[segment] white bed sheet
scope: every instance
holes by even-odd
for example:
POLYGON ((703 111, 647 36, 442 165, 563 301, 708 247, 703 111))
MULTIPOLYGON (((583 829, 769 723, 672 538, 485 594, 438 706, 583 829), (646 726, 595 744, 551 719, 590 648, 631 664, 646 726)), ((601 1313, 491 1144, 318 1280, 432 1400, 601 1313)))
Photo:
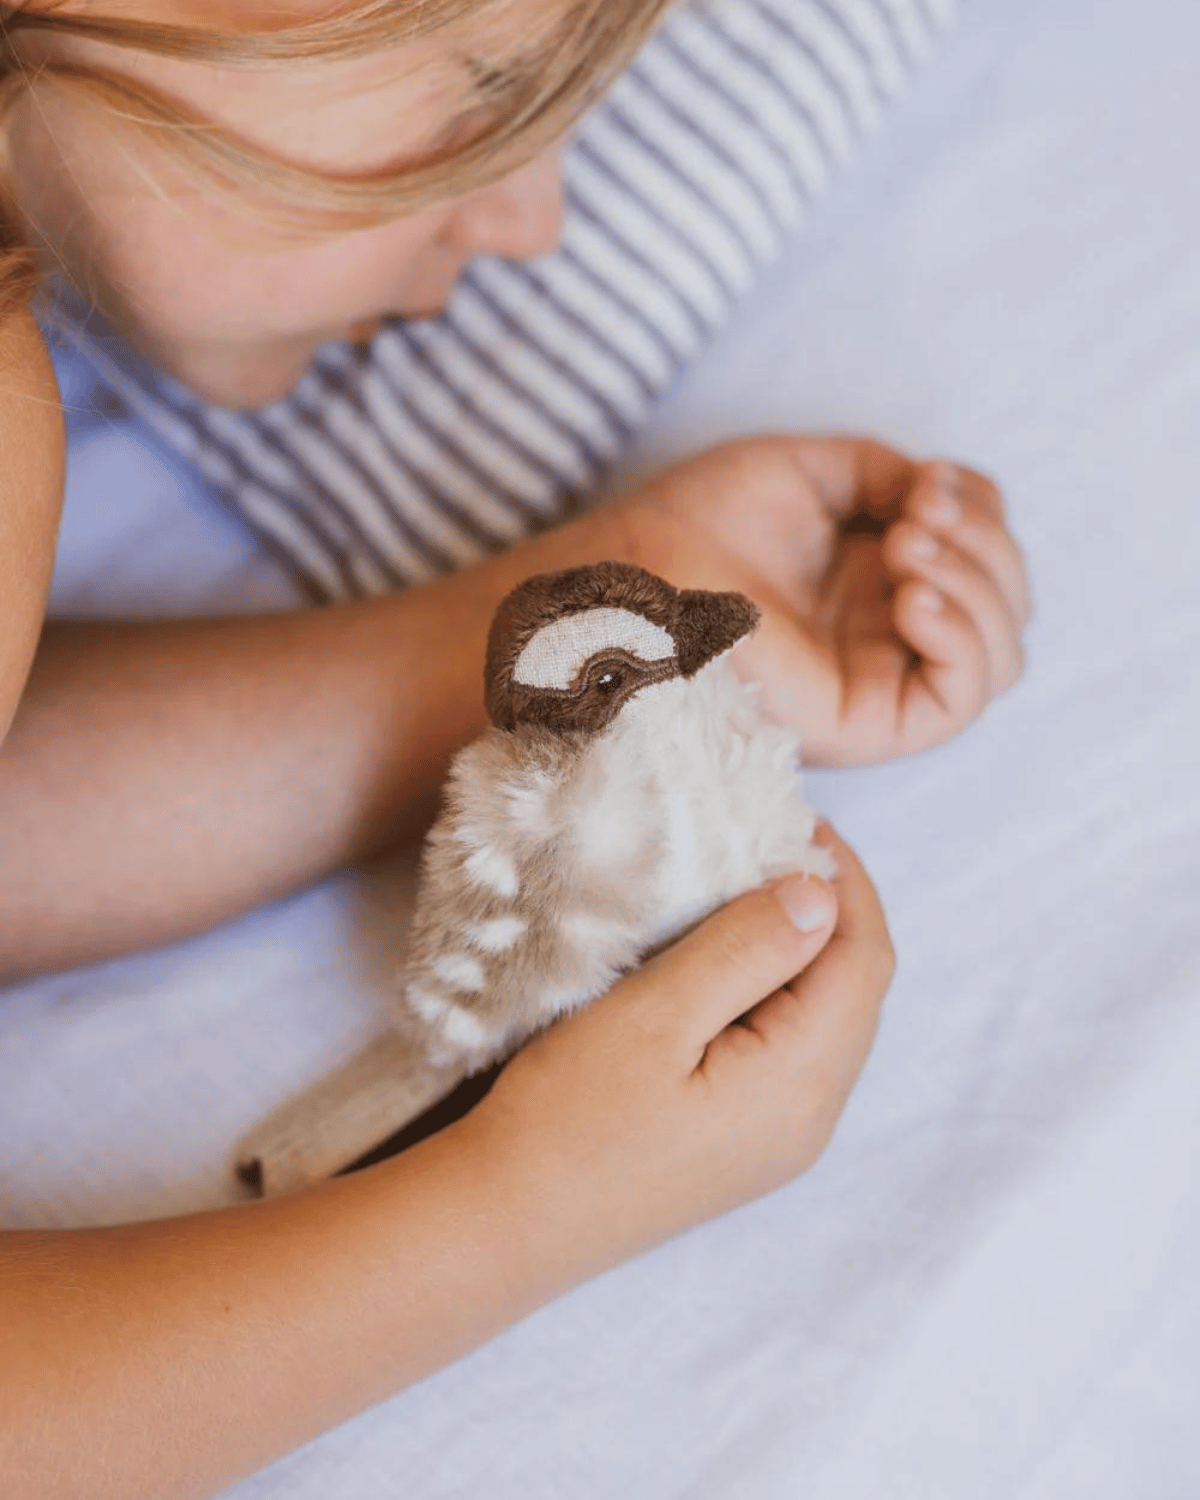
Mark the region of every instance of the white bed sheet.
MULTIPOLYGON (((828 1157, 803 1181, 579 1290, 460 1363, 238 1487, 237 1500, 452 1499, 693 1500, 1191 1500, 1200 1493, 1200 801, 1194 766, 1200 730, 1200 506, 1200 188, 1192 162, 1200 127, 1200 9, 1183 0, 977 0, 882 142, 660 416, 638 459, 645 466, 727 434, 775 425, 866 429, 913 449, 965 455, 1001 476, 1032 562, 1038 605, 1027 679, 966 737, 911 764, 813 778, 812 794, 857 844, 884 891, 902 961, 877 1050, 828 1157)), ((357 1046, 380 1022, 395 948, 396 870, 338 880, 179 948, 7 991, 0 1006, 0 1210, 9 1224, 106 1222, 226 1202, 228 1144, 268 1106, 357 1046)), ((77 441, 57 598, 68 607, 202 608, 286 603, 286 581, 157 457, 95 427, 77 441)))

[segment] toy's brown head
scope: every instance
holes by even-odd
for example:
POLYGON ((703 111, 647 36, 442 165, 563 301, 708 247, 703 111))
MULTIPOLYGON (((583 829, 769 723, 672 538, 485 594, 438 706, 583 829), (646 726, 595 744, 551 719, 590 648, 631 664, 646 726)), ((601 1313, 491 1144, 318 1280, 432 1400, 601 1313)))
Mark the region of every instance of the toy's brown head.
POLYGON ((509 730, 526 723, 561 733, 576 731, 595 733, 607 726, 634 695, 650 684, 692 675, 752 631, 760 618, 758 608, 742 594, 676 589, 662 579, 634 565, 612 561, 529 578, 500 604, 490 631, 485 670, 485 702, 494 725, 509 730))

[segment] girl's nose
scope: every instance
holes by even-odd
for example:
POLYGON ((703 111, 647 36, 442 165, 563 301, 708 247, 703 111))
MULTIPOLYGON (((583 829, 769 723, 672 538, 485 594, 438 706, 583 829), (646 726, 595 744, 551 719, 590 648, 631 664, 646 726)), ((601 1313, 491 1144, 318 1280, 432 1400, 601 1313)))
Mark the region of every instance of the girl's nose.
POLYGON ((492 255, 511 260, 531 259, 554 250, 560 239, 563 219, 562 148, 555 147, 494 184, 473 193, 456 205, 446 231, 448 244, 471 255, 492 255))

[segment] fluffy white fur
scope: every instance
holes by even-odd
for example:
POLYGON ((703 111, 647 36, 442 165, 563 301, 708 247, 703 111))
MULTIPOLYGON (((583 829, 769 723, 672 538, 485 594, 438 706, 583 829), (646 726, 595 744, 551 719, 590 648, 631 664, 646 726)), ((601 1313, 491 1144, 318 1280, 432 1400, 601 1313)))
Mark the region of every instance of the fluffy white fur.
POLYGON ((792 871, 832 874, 831 856, 812 843, 814 817, 801 796, 797 737, 760 714, 757 688, 742 682, 725 656, 690 677, 645 686, 597 736, 564 738, 543 730, 491 731, 459 754, 448 784, 446 809, 428 841, 412 939, 408 1017, 428 1027, 429 1054, 442 1062, 453 1056, 474 1069, 489 1065, 550 1019, 605 992, 618 976, 732 897, 764 881, 792 871), (449 1002, 443 1012, 428 1004, 434 994, 449 1002), (463 1024, 468 1010, 479 1026, 463 1024))

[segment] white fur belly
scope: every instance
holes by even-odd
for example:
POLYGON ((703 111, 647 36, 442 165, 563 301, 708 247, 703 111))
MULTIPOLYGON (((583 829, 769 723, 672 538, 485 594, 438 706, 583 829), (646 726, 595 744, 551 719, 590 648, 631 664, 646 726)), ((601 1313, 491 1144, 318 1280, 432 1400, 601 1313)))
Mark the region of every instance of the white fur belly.
POLYGON ((795 735, 760 718, 755 690, 742 685, 727 664, 717 661, 689 681, 668 681, 636 695, 609 731, 597 737, 572 764, 513 765, 509 740, 487 737, 461 753, 452 775, 453 799, 427 844, 407 975, 405 1016, 424 1025, 437 1056, 482 1067, 548 1020, 605 992, 624 971, 739 893, 795 869, 829 873, 830 856, 810 843, 813 819, 801 796, 795 735))
POLYGON ((829 874, 829 856, 811 844, 814 819, 801 794, 796 735, 762 719, 756 706, 757 690, 742 683, 725 660, 707 666, 691 683, 672 682, 648 691, 610 747, 609 774, 618 779, 622 767, 637 796, 642 847, 657 850, 652 870, 645 871, 645 948, 664 943, 734 896, 767 880, 798 869, 829 874))

